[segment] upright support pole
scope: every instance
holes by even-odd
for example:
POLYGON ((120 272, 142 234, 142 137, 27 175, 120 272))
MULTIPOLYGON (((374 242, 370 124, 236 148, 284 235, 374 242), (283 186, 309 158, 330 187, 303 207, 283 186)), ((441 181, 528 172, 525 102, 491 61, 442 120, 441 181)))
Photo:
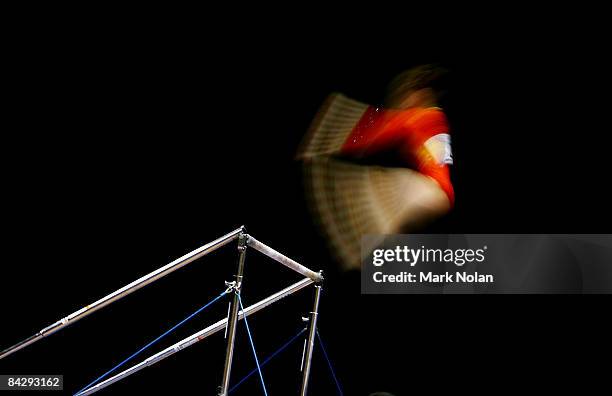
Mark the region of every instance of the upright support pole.
POLYGON ((322 287, 318 283, 315 287, 315 292, 313 308, 310 314, 309 323, 309 332, 307 341, 307 345, 305 353, 303 372, 303 377, 300 396, 307 396, 307 391, 310 373, 312 358, 317 327, 318 309, 322 287))
POLYGON ((234 295, 231 304, 230 315, 228 319, 228 337, 224 370, 222 384, 219 391, 219 396, 227 396, 229 387, 230 377, 235 343, 236 329, 238 321, 239 309, 239 295, 242 283, 248 235, 241 233, 238 239, 239 260, 237 273, 233 284, 233 291, 234 295))
MULTIPOLYGON (((91 387, 79 394, 79 396, 90 395, 116 382, 134 374, 163 360, 189 347, 226 328, 228 318, 225 318, 213 324, 172 345, 126 370, 91 387)), ((250 316, 264 309, 286 297, 303 289, 312 284, 313 280, 305 278, 300 281, 244 309, 244 312, 239 313, 239 320, 244 319, 245 316, 250 316)))

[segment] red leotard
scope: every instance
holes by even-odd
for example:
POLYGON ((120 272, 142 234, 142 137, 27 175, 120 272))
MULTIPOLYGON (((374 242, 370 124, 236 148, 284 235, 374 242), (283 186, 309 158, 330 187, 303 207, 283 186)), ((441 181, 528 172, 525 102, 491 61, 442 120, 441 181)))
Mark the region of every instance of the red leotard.
POLYGON ((450 177, 448 165, 436 161, 425 147, 424 143, 433 136, 440 134, 449 134, 447 119, 441 109, 433 107, 428 108, 416 107, 404 110, 384 110, 379 108, 369 107, 354 128, 341 148, 341 154, 358 157, 366 157, 388 151, 397 151, 407 166, 412 167, 421 173, 434 179, 448 196, 451 206, 454 206, 454 192, 450 177))

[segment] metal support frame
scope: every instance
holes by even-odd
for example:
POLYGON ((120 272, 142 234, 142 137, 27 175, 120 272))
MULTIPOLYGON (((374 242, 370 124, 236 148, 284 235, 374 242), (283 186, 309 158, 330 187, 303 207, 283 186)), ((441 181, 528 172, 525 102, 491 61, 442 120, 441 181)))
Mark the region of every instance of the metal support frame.
MULTIPOLYGON (((79 396, 83 396, 92 394, 116 382, 158 362, 184 349, 193 345, 218 332, 223 330, 227 324, 227 317, 194 334, 155 354, 150 357, 126 370, 95 385, 80 393, 79 396)), ((297 292, 305 288, 314 283, 311 279, 305 278, 300 281, 246 308, 238 314, 241 321, 245 316, 249 316, 254 314, 289 295, 297 292)))
POLYGON ((260 242, 253 237, 249 235, 247 243, 250 246, 269 257, 300 274, 314 280, 316 282, 321 282, 324 280, 322 272, 316 272, 302 265, 279 252, 268 246, 260 242))
POLYGON ((306 396, 309 379, 317 325, 319 303, 321 294, 323 277, 322 272, 315 272, 273 249, 245 233, 245 228, 241 227, 191 252, 140 278, 87 306, 46 327, 30 337, 0 353, 1 359, 67 326, 157 280, 238 238, 239 253, 238 266, 234 281, 225 284, 234 293, 228 317, 188 337, 135 365, 81 392, 79 396, 90 395, 171 355, 198 342, 227 327, 228 337, 222 384, 219 389, 219 396, 227 396, 229 387, 236 333, 238 321, 267 307, 285 297, 315 283, 315 297, 309 320, 309 329, 303 374, 301 396, 306 396), (242 286, 247 245, 306 277, 300 281, 240 311, 239 296, 242 286))
POLYGON ((315 289, 313 307, 312 311, 310 312, 309 325, 309 331, 307 341, 307 345, 304 359, 303 376, 300 394, 300 396, 306 396, 307 392, 310 375, 315 339, 317 328, 318 311, 320 298, 322 289, 322 285, 315 285, 315 289))
POLYGON ((239 236, 238 248, 239 254, 239 260, 238 267, 233 286, 233 298, 231 304, 231 311, 228 320, 228 330, 226 355, 222 383, 219 392, 219 396, 226 396, 228 392, 231 372, 233 356, 235 344, 236 329, 238 320, 238 314, 240 309, 239 300, 239 294, 241 289, 243 277, 247 245, 247 235, 242 232, 239 236))
POLYGON ((32 336, 6 349, 0 353, 0 360, 19 350, 26 347, 43 338, 50 335, 71 324, 112 303, 125 297, 135 291, 175 271, 209 253, 231 242, 244 232, 244 227, 241 227, 185 255, 162 267, 136 280, 91 304, 86 306, 63 318, 51 325, 44 328, 32 336))

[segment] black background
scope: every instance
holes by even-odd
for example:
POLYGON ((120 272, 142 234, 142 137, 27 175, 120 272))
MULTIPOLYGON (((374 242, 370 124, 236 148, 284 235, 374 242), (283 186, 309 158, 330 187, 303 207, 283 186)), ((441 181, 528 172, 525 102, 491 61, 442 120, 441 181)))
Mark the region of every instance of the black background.
MULTIPOLYGON (((609 233, 608 160, 610 147, 608 71, 595 31, 576 38, 570 25, 523 34, 488 37, 481 31, 465 38, 446 32, 435 38, 417 29, 399 35, 383 30, 360 36, 351 34, 358 22, 347 21, 347 28, 329 33, 314 28, 288 36, 285 25, 266 29, 260 24, 218 30, 158 22, 155 29, 135 27, 118 33, 111 22, 92 34, 62 27, 33 34, 27 30, 14 31, 5 57, 3 143, 3 236, 1 348, 7 346, 183 254, 243 224, 252 235, 312 268, 325 270, 328 278, 321 306, 320 329, 347 395, 366 395, 379 389, 405 396, 420 386, 433 393, 444 388, 491 391, 490 385, 532 390, 577 384, 584 388, 602 378, 596 357, 609 357, 609 298, 560 296, 359 296, 358 274, 340 274, 313 224, 302 195, 301 166, 292 159, 299 142, 322 100, 333 90, 365 102, 380 103, 386 82, 400 71, 422 62, 440 62, 452 70, 451 92, 442 104, 451 123, 455 164, 452 173, 457 195, 455 212, 425 231, 468 233, 609 233), (578 376, 578 366, 590 372, 588 377, 578 376)), ((10 374, 64 374, 67 391, 75 391, 219 293, 235 269, 237 254, 233 245, 193 264, 68 328, 0 362, 0 372, 10 374)), ((222 335, 218 334, 104 391, 108 394, 148 393, 213 395, 220 382, 224 349, 222 335)), ((310 310, 311 291, 305 291, 253 317, 250 322, 260 357, 266 356, 303 326, 299 318, 310 310)), ((252 251, 248 254, 244 296, 248 305, 300 278, 252 251)), ((263 371, 271 394, 295 394, 299 391, 300 342, 263 371)), ((311 394, 334 394, 334 386, 319 350, 315 356, 311 394)), ((225 301, 181 329, 164 347, 225 316, 225 301)), ((244 328, 240 329, 233 381, 254 367, 244 328)), ((234 394, 260 394, 255 376, 234 394)))

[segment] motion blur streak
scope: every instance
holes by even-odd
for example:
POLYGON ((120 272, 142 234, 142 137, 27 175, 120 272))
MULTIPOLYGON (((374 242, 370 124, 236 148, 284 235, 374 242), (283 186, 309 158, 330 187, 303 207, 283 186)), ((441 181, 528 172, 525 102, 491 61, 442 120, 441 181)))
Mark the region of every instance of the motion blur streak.
POLYGON ((435 107, 384 110, 372 107, 338 94, 332 94, 323 104, 297 153, 297 159, 303 160, 306 194, 316 222, 327 239, 333 252, 346 270, 359 268, 361 251, 360 238, 366 234, 385 234, 414 231, 450 210, 454 197, 446 163, 438 162, 425 148, 424 142, 436 133, 447 132, 428 126, 427 133, 421 133, 425 128, 412 128, 418 132, 409 131, 406 125, 418 118, 427 118, 421 114, 443 114, 435 107), (384 166, 358 163, 361 159, 382 153, 388 156, 394 152, 404 158, 395 166, 384 166))

